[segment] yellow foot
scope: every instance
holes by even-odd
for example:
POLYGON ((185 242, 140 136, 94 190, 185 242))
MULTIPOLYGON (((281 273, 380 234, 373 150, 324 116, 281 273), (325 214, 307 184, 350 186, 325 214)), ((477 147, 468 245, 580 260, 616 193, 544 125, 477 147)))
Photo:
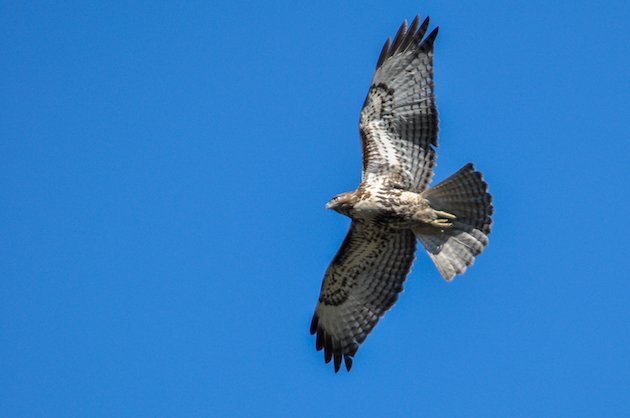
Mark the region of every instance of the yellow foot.
POLYGON ((452 220, 456 219, 456 216, 447 212, 441 211, 435 211, 435 214, 439 217, 431 222, 431 224, 434 227, 441 229, 446 229, 452 227, 453 223, 452 220))
POLYGON ((430 224, 435 227, 441 229, 449 228, 453 225, 451 221, 447 219, 443 219, 442 218, 434 220, 430 223, 430 224))

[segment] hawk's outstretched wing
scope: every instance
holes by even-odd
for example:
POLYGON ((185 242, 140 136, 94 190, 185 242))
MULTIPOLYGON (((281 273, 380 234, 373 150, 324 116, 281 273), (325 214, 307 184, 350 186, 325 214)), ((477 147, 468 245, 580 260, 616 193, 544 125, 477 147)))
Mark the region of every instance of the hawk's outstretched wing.
POLYGON ((316 342, 317 351, 324 349, 326 364, 334 357, 335 371, 338 371, 343 357, 347 370, 350 370, 354 354, 381 317, 396 301, 415 257, 416 239, 410 230, 398 230, 354 220, 342 245, 326 272, 315 313, 310 328, 311 335, 317 333, 316 342))
POLYGON ((426 189, 432 178, 437 144, 438 118, 434 94, 433 69, 433 44, 438 32, 436 27, 423 41, 429 22, 429 17, 420 25, 418 15, 409 26, 405 20, 393 40, 387 39, 380 55, 370 89, 361 112, 360 129, 363 153, 363 183, 385 182, 391 187, 397 187, 416 192, 420 192, 426 189))

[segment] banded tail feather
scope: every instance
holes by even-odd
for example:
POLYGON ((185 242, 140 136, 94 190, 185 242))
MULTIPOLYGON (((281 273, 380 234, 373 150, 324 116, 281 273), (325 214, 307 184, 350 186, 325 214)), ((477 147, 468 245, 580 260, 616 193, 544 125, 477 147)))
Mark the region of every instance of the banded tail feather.
POLYGON ((436 210, 447 212, 456 216, 451 227, 432 234, 423 233, 416 233, 417 238, 421 242, 443 277, 448 281, 452 280, 454 276, 465 272, 468 266, 472 265, 476 256, 480 254, 488 243, 488 236, 491 230, 492 222, 491 216, 493 212, 492 198, 487 189, 487 185, 483 179, 481 173, 475 170, 473 165, 469 163, 447 179, 423 193, 432 208, 436 210))

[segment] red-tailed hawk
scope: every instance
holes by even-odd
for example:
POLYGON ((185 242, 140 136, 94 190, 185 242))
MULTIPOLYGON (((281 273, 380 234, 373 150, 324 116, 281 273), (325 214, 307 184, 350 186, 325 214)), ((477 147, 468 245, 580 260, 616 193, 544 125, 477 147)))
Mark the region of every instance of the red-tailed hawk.
POLYGON ((336 373, 343 360, 348 372, 358 348, 383 315, 396 301, 414 260, 417 238, 423 246, 443 277, 449 282, 456 274, 462 274, 488 243, 493 209, 490 195, 480 173, 468 164, 441 183, 429 189, 436 158, 438 119, 434 93, 433 70, 433 47, 438 31, 437 27, 424 39, 429 23, 429 17, 421 23, 417 15, 409 26, 404 21, 393 41, 388 38, 379 57, 374 76, 360 115, 360 132, 363 156, 362 180, 356 191, 340 194, 327 203, 327 207, 351 218, 352 223, 344 241, 326 272, 310 329, 311 334, 316 334, 316 349, 324 351, 326 364, 333 359, 336 373))

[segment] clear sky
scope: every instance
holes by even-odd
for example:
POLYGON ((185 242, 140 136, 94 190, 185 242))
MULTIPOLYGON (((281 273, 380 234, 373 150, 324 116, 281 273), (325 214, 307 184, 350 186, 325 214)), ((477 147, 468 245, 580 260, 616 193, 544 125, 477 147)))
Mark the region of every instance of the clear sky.
POLYGON ((0 414, 4 417, 57 416, 619 416, 630 413, 630 299, 629 202, 630 4, 626 1, 444 1, 280 2, 82 2, 0 3, 0 414), (489 247, 466 274, 446 284, 425 254, 420 252, 401 298, 358 351, 352 372, 334 374, 307 331, 324 272, 345 234, 349 220, 323 208, 330 196, 356 188, 360 177, 359 114, 383 40, 417 12, 441 27, 434 58, 441 132, 436 180, 440 181, 471 160, 485 174, 497 210, 489 247))

